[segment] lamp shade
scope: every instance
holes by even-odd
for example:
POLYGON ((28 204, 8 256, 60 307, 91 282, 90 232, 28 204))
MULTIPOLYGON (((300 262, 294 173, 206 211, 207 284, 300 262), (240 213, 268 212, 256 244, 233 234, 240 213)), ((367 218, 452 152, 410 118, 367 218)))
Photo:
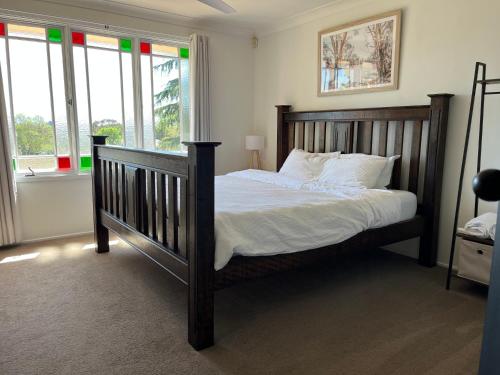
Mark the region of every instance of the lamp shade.
POLYGON ((264 147, 264 136, 248 135, 250 136, 246 136, 246 150, 262 150, 264 147))

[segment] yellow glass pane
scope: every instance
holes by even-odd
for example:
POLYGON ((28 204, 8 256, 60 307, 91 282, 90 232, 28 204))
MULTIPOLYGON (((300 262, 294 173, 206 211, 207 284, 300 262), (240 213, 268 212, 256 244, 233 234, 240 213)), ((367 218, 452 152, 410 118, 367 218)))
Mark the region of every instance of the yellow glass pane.
POLYGON ((45 40, 46 39, 45 28, 14 24, 9 23, 7 27, 8 27, 8 36, 27 37, 36 39, 45 40))
POLYGON ((87 45, 89 46, 93 46, 114 49, 118 49, 119 43, 118 39, 116 38, 97 35, 89 34, 86 35, 87 41, 87 45))
POLYGON ((172 57, 178 57, 178 48, 176 47, 164 45, 156 44, 152 44, 152 53, 154 54, 172 57))

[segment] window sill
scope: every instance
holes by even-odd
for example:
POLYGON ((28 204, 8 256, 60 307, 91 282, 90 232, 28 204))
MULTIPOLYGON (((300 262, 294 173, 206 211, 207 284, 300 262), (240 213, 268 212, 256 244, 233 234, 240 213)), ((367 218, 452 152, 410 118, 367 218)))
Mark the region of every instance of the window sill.
POLYGON ((81 180, 87 180, 91 179, 91 173, 52 173, 50 174, 43 174, 32 176, 26 176, 19 174, 15 177, 17 183, 41 182, 58 181, 81 180))

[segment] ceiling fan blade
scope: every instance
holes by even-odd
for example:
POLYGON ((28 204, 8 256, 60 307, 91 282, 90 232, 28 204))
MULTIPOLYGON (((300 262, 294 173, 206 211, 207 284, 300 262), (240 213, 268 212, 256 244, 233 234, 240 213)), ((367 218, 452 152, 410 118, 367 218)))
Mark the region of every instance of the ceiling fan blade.
POLYGON ((198 0, 198 1, 207 5, 222 12, 228 14, 237 12, 236 11, 236 10, 222 0, 198 0))

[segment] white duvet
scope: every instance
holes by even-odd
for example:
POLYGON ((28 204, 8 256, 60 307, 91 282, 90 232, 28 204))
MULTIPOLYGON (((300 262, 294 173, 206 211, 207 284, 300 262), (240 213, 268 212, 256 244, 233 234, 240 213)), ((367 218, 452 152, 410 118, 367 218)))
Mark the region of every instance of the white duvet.
POLYGON ((233 255, 255 256, 297 252, 339 243, 367 229, 388 225, 414 216, 416 209, 416 197, 411 193, 380 189, 348 188, 350 187, 335 188, 321 185, 317 183, 306 183, 272 172, 247 170, 216 177, 215 182, 215 234, 216 238, 215 269, 219 270, 227 264, 233 255), (408 194, 412 195, 410 202, 410 209, 408 209, 408 194))

